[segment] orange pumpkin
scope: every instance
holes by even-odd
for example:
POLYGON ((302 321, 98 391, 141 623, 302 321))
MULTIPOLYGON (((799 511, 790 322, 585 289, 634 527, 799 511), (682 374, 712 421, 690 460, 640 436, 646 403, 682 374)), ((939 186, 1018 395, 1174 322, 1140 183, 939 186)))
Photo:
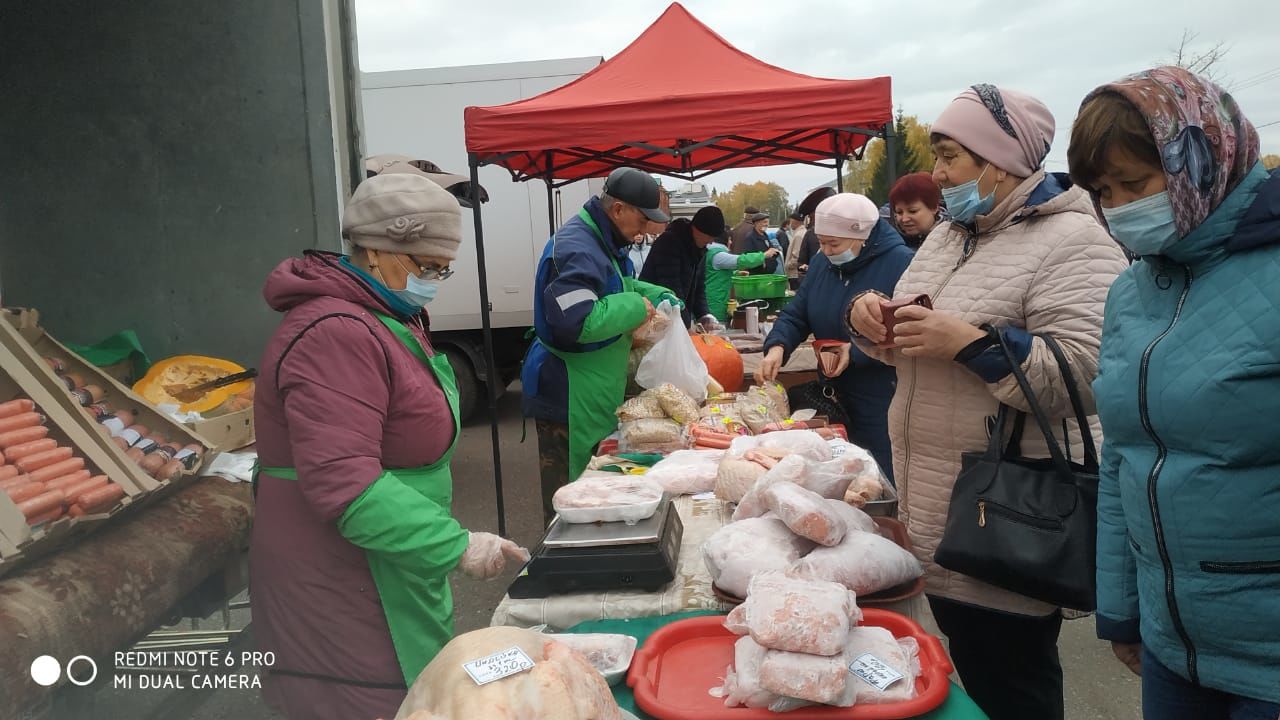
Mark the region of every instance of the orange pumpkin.
POLYGON ((728 392, 736 392, 741 389, 744 378, 744 364, 741 356, 731 343, 719 336, 707 334, 694 334, 693 339, 695 348, 707 367, 709 374, 728 392))

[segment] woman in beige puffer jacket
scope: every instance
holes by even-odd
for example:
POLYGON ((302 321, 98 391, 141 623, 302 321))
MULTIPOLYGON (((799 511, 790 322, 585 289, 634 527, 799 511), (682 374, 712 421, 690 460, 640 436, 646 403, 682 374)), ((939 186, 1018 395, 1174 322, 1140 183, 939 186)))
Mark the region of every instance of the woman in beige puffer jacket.
MULTIPOLYGON (((985 450, 988 443, 988 421, 1003 403, 1024 411, 1029 409, 999 345, 979 326, 994 325, 1013 349, 1042 406, 1058 426, 1073 415, 1059 367, 1045 343, 1032 334, 1050 334, 1063 348, 1089 413, 1094 410, 1090 384, 1096 375, 1103 305, 1111 283, 1127 265, 1123 253, 1098 222, 1089 197, 1066 178, 1040 169, 1054 131, 1053 118, 1039 101, 1020 93, 980 84, 958 97, 933 124, 934 178, 942 188, 954 220, 935 227, 896 286, 895 297, 925 292, 932 299, 933 311, 913 306, 899 311, 893 348, 875 347, 885 337, 877 296, 856 297, 848 310, 850 329, 864 351, 897 368, 898 383, 888 416, 901 518, 927 571, 927 594, 936 619, 949 640, 953 659, 969 693, 993 720, 1062 718, 1062 676, 1056 648, 1061 619, 1056 607, 939 567, 932 559, 944 531, 953 486, 965 452, 985 450)), ((1034 423, 1029 423, 1021 448, 1023 456, 1048 457, 1047 448, 1034 423)), ((1074 458, 1081 458, 1079 427, 1070 420, 1074 458)))

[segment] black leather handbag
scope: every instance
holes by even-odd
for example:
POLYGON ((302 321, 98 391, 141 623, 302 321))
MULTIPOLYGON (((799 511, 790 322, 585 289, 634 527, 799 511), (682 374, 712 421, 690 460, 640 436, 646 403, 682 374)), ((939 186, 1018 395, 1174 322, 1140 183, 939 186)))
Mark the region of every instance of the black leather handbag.
POLYGON ((838 398, 834 385, 819 374, 820 380, 806 382, 792 387, 787 392, 789 404, 793 412, 802 409, 812 409, 820 416, 826 417, 830 423, 843 425, 848 429, 850 421, 838 398))
POLYGON ((1082 463, 1071 462, 1069 437, 1065 454, 1025 375, 1004 338, 997 331, 996 335, 1049 449, 1050 459, 1034 459, 1021 456, 1021 436, 1026 414, 1002 404, 997 413, 987 450, 964 454, 953 492, 943 535, 934 560, 943 567, 1023 595, 1070 609, 1092 611, 1096 604, 1095 559, 1098 456, 1072 372, 1060 347, 1050 336, 1040 335, 1057 360, 1086 449, 1082 463), (1008 444, 1003 441, 1010 416, 1015 416, 1008 444))

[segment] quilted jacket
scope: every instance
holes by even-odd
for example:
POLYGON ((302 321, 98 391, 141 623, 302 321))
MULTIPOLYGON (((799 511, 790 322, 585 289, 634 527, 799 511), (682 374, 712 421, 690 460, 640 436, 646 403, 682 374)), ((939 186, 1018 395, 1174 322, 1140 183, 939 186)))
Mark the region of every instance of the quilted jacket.
MULTIPOLYGON (((1096 373, 1104 301, 1110 285, 1127 264, 1123 252, 1097 220, 1091 200, 1063 176, 1036 172, 987 215, 978 217, 973 231, 956 222, 936 225, 895 288, 895 296, 927 292, 937 310, 952 313, 976 326, 986 323, 1054 336, 1067 356, 1088 412, 1094 408, 1090 385, 1096 373)), ((909 357, 859 344, 862 348, 897 366, 898 386, 888 416, 901 518, 906 524, 917 555, 925 565, 928 594, 987 608, 1028 615, 1043 615, 1055 611, 1053 606, 942 568, 932 561, 944 528, 953 487, 964 452, 984 450, 988 442, 987 418, 995 414, 1001 402, 1026 411, 1028 407, 1011 373, 989 383, 960 362, 909 357)), ((1028 338, 1022 367, 1047 413, 1055 420, 1073 417, 1067 392, 1054 357, 1040 338, 1028 338)), ((1022 443, 1023 456, 1048 457, 1043 437, 1028 431, 1022 443)), ((1073 457, 1080 460, 1079 429, 1072 419, 1073 457)))
POLYGON ((1268 176, 1259 162, 1202 224, 1167 250, 1165 257, 1143 259, 1119 277, 1108 297, 1099 372, 1094 387, 1106 432, 1099 489, 1098 630, 1103 639, 1143 643, 1161 664, 1205 686, 1280 703, 1280 437, 1275 426, 1280 417, 1280 174, 1268 176))

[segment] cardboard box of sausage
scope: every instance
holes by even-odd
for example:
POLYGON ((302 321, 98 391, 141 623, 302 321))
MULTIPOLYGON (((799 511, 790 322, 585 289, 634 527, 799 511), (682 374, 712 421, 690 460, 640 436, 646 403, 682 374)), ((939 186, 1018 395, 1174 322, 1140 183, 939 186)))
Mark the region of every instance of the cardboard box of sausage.
POLYGON ((61 399, 63 408, 74 413, 97 442, 134 481, 136 485, 149 491, 148 500, 164 496, 196 476, 213 446, 211 442, 160 412, 126 386, 113 379, 72 352, 37 325, 19 328, 10 323, 0 322, 0 346, 11 350, 39 383, 61 399), (81 390, 93 385, 91 394, 81 390))
POLYGON ((151 491, 138 485, 116 462, 96 438, 97 430, 82 423, 83 413, 73 412, 64 406, 61 395, 44 386, 8 348, 0 347, 0 574, 57 549, 135 507, 151 491))

